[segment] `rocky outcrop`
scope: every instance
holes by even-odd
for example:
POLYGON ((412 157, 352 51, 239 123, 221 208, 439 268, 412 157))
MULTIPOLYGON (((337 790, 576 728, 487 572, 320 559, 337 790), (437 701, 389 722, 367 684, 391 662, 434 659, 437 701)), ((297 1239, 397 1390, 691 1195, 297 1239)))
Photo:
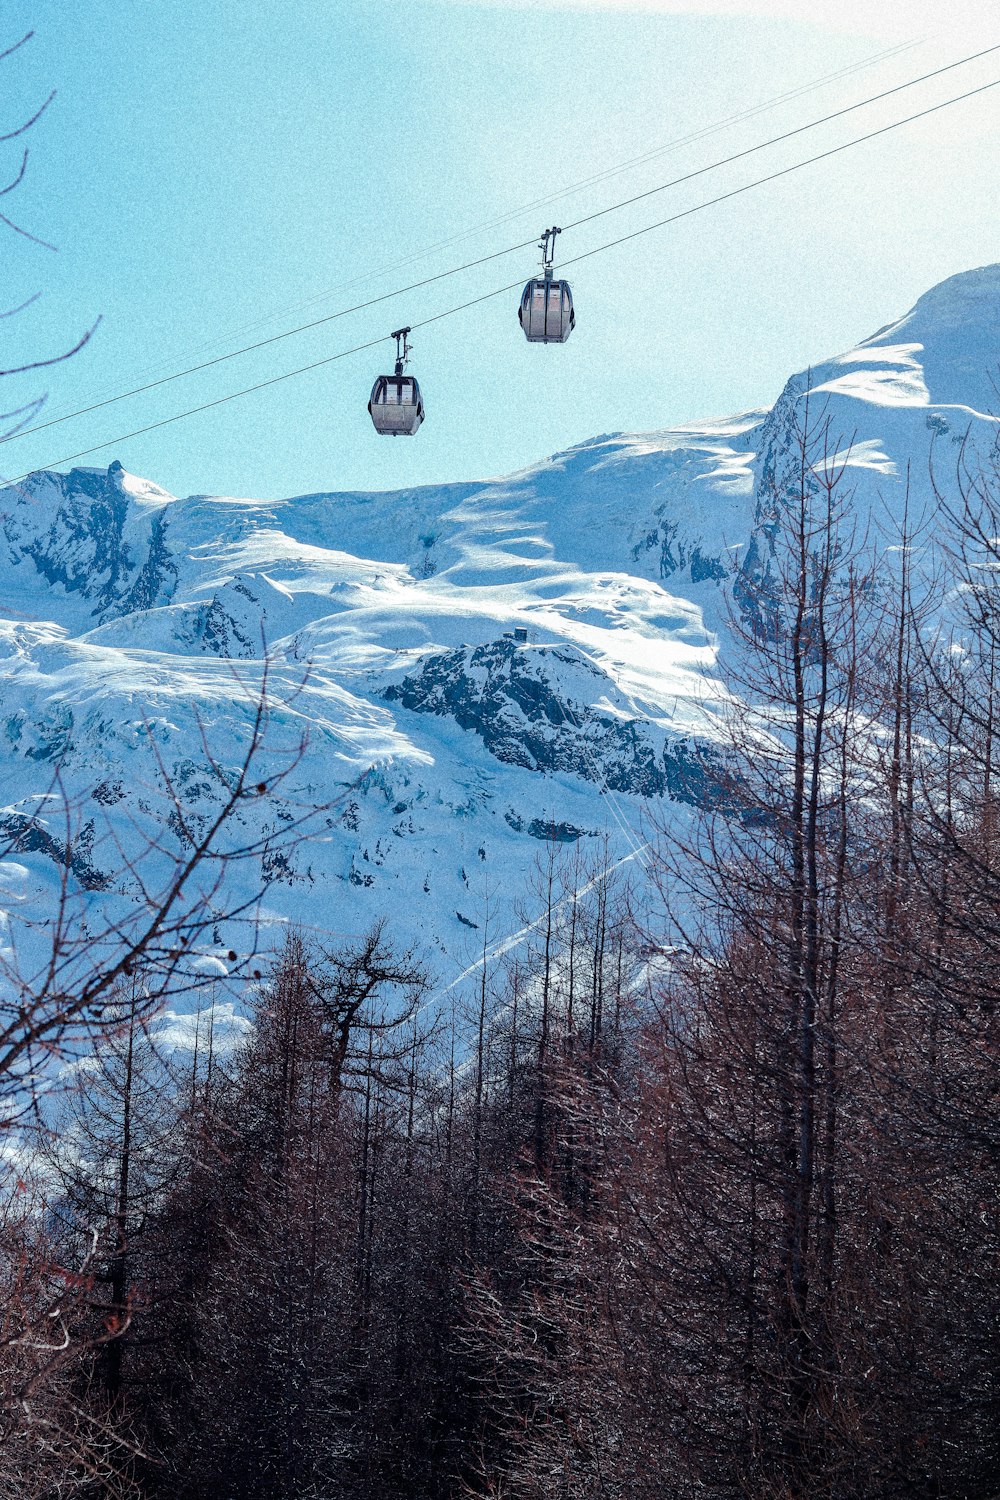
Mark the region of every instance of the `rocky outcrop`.
POLYGON ((38 820, 9 809, 0 814, 0 853, 5 857, 15 854, 42 854, 59 867, 69 870, 83 889, 91 891, 102 890, 109 885, 109 877, 94 865, 91 856, 95 832, 93 822, 89 819, 71 843, 56 837, 38 820))
POLYGON ((695 805, 716 804, 724 794, 721 762, 715 754, 685 738, 671 738, 660 725, 626 712, 625 699, 605 672, 572 647, 526 647, 507 638, 476 647, 462 647, 427 657, 419 671, 384 689, 385 698, 413 711, 451 717, 464 729, 475 732, 498 760, 530 770, 577 775, 608 790, 646 797, 665 797, 695 805))
POLYGON ((141 506, 124 484, 124 472, 118 463, 105 471, 76 469, 65 475, 45 473, 4 494, 10 508, 0 518, 0 526, 12 564, 27 558, 47 584, 88 602, 93 619, 103 622, 168 602, 177 586, 177 569, 168 545, 165 505, 170 497, 153 485, 141 506))

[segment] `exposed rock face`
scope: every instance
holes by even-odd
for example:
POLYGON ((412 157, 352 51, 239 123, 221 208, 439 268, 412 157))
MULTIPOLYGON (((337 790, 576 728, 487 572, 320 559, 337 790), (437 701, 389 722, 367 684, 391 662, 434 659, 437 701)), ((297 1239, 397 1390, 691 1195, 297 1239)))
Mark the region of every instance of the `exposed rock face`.
POLYGON ((0 844, 6 857, 13 854, 42 854, 59 866, 68 868, 84 890, 97 891, 106 888, 110 882, 109 877, 95 866, 91 858, 95 832, 93 822, 88 821, 70 844, 54 836, 39 818, 8 811, 0 814, 0 844))
POLYGON ((385 688, 386 699, 419 713, 450 715, 464 729, 474 731, 498 760, 534 771, 574 774, 608 789, 648 797, 667 797, 694 805, 717 800, 721 792, 718 764, 712 757, 684 739, 670 740, 662 728, 619 707, 622 696, 608 676, 572 647, 526 647, 507 638, 474 648, 462 648, 426 657, 419 672, 385 688))
POLYGON ((131 477, 117 463, 106 471, 76 469, 66 475, 46 473, 31 477, 20 489, 30 503, 4 510, 0 522, 11 565, 28 559, 45 583, 88 602, 93 619, 101 622, 168 602, 177 586, 177 568, 167 540, 167 504, 172 498, 156 486, 139 480, 138 493, 125 487, 131 477))
POLYGON ((680 522, 663 519, 632 547, 633 560, 642 563, 645 555, 658 553, 659 577, 666 580, 689 567, 692 583, 699 583, 708 580, 720 582, 727 577, 727 569, 721 557, 705 555, 697 542, 690 547, 683 538, 679 538, 680 522))
POLYGON ((266 612, 258 595, 247 580, 239 577, 214 593, 211 599, 197 606, 192 617, 178 633, 178 639, 203 651, 228 659, 253 659, 261 656, 266 646, 265 630, 266 612))

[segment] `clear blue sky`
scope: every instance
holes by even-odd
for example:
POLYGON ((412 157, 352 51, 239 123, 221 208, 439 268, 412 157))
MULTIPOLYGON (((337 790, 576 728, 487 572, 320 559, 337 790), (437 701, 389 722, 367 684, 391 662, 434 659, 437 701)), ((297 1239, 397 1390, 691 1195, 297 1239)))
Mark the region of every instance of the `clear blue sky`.
MULTIPOLYGON (((928 13, 883 1, 886 26, 869 24, 880 8, 821 0, 839 25, 806 24, 783 16, 782 0, 730 0, 735 14, 679 14, 671 0, 567 0, 557 5, 439 0, 158 0, 8 0, 2 11, 7 42, 33 26, 35 41, 1 66, 0 127, 9 128, 53 86, 59 95, 32 135, 29 179, 0 206, 59 247, 55 254, 2 233, 2 302, 45 293, 27 315, 2 323, 4 365, 55 351, 100 312, 104 322, 84 353, 42 376, 2 383, 6 407, 44 386, 53 416, 166 371, 528 236, 777 132, 1000 38, 1000 24, 939 33, 907 53, 498 228, 482 231, 407 268, 405 256, 603 169, 880 52, 900 37, 929 38, 928 13)), ((82 463, 115 459, 175 491, 275 496, 322 489, 383 488, 504 473, 603 431, 650 429, 772 401, 790 371, 848 346, 907 308, 932 282, 997 258, 999 91, 583 264, 573 275, 579 327, 563 349, 525 345, 512 293, 422 331, 413 342, 429 418, 414 441, 376 438, 365 409, 373 376, 392 362, 390 345, 104 451, 82 463)), ((531 272, 531 250, 2 449, 2 472, 15 475, 433 313, 531 272)), ((1000 54, 942 81, 605 220, 559 242, 568 256, 1000 72, 1000 54)), ((16 142, 0 159, 16 171, 16 142)), ((690 0, 700 12, 726 5, 690 0)))

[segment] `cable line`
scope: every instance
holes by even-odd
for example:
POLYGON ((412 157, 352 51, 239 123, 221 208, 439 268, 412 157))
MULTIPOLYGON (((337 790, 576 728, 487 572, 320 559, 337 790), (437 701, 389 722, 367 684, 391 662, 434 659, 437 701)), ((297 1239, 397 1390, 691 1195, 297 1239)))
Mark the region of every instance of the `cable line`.
MULTIPOLYGON (((279 318, 292 315, 376 277, 381 277, 491 229, 500 227, 537 209, 649 162, 804 96, 841 79, 866 70, 925 44, 929 38, 918 38, 876 54, 732 115, 685 136, 675 138, 636 157, 575 182, 555 193, 532 201, 431 244, 406 256, 282 307, 263 317, 202 341, 191 352, 191 357, 219 347, 220 341, 253 333, 279 318)), ((172 359, 159 362, 132 377, 138 380, 152 378, 165 368, 169 371, 172 359)), ((79 413, 69 413, 53 421, 68 420, 79 413)))
POLYGON ((562 226, 563 232, 577 228, 613 212, 641 201, 717 168, 734 163, 770 146, 781 143, 865 107, 949 72, 1000 50, 1000 42, 957 61, 885 90, 855 104, 841 108, 805 125, 794 127, 762 144, 739 151, 707 167, 698 169, 664 184, 659 185, 562 226))
MULTIPOLYGON (((722 194, 712 199, 658 221, 561 262, 561 269, 576 264, 655 230, 679 221, 699 212, 836 155, 843 151, 871 140, 1000 86, 1000 78, 985 84, 867 133, 722 194)), ((414 329, 423 325, 413 324, 414 329)))
MULTIPOLYGON (((11 442, 195 374, 356 313, 367 310, 393 298, 413 292, 535 245, 535 235, 528 239, 295 327, 165 376, 63 415, 22 429, 2 441, 11 442)), ((999 43, 787 131, 583 217, 563 227, 564 231, 576 228, 734 163, 835 120, 999 51, 999 43)))
MULTIPOLYGON (((790 165, 582 253, 563 262, 562 268, 576 264, 794 173, 836 155, 1000 86, 998 78, 790 165)), ((393 335, 384 334, 371 340, 160 420, 45 465, 44 469, 54 469, 179 421, 377 346, 393 335)), ((410 332, 429 326, 519 288, 523 282, 521 276, 515 281, 413 323, 410 332)), ((39 470, 32 470, 6 482, 10 485, 19 484, 39 470)))
MULTIPOLYGON (((782 104, 804 96, 829 83, 889 59, 924 43, 922 39, 905 43, 864 61, 820 78, 759 105, 745 110, 712 125, 673 140, 617 165, 604 169, 557 192, 538 199, 479 227, 485 229, 497 227, 536 209, 550 204, 659 158, 680 148, 711 136, 731 126, 756 117, 782 104)), ((467 237, 477 229, 454 236, 432 248, 442 248, 467 237)))

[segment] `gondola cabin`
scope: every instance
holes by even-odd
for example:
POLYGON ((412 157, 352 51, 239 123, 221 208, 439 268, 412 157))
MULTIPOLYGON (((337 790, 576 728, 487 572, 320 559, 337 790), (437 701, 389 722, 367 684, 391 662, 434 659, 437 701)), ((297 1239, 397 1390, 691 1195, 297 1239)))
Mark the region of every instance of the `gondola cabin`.
POLYGON ((557 225, 544 232, 539 247, 542 251, 543 274, 528 281, 524 288, 519 308, 519 320, 523 331, 529 342, 566 342, 575 325, 575 316, 570 286, 567 281, 554 278, 553 271, 554 246, 556 237, 561 231, 557 225))
POLYGON ((399 435, 414 435, 424 419, 424 407, 418 383, 414 377, 403 374, 379 376, 373 387, 368 407, 376 431, 382 434, 399 435))
POLYGON ((569 282, 548 278, 532 278, 523 290, 519 311, 519 319, 526 338, 532 342, 566 342, 575 325, 575 316, 569 282))
POLYGON ((410 352, 408 334, 412 330, 408 327, 395 331, 391 336, 396 340, 397 355, 393 374, 380 376, 375 381, 368 407, 376 432, 389 435, 414 435, 423 421, 424 408, 419 385, 415 378, 404 373, 410 352))

